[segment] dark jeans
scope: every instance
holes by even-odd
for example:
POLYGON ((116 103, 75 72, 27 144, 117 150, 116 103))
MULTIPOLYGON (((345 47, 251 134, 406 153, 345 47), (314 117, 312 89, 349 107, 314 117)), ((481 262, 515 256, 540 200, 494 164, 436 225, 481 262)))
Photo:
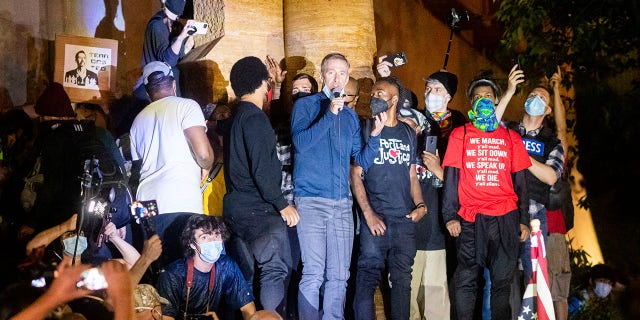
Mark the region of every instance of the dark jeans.
POLYGON ((511 319, 511 311, 509 300, 513 275, 517 267, 519 223, 517 210, 503 216, 495 217, 478 214, 474 223, 461 220, 461 233, 457 240, 458 254, 457 253, 458 263, 454 276, 456 314, 459 320, 474 319, 474 310, 480 288, 479 284, 483 275, 484 267, 488 268, 491 281, 491 295, 490 302, 492 319, 511 319))
MULTIPOLYGON (((279 216, 273 215, 265 219, 261 219, 262 223, 270 225, 265 231, 249 239, 242 238, 233 229, 231 238, 227 243, 227 252, 238 264, 248 284, 253 290, 256 297, 259 309, 274 310, 284 318, 286 305, 286 295, 291 267, 291 253, 287 227, 279 216), (255 275, 259 275, 259 287, 256 291, 253 285, 255 275), (259 268, 259 272, 255 271, 255 266, 259 268)), ((252 233, 249 229, 241 233, 252 233)))
POLYGON ((297 233, 297 227, 287 228, 288 237, 290 245, 292 268, 288 281, 287 296, 287 317, 284 319, 293 320, 298 319, 298 313, 297 300, 299 284, 302 272, 302 268, 300 246, 297 233))
POLYGON ((385 234, 381 236, 373 236, 364 219, 362 219, 360 238, 360 254, 358 260, 358 268, 356 278, 356 289, 354 303, 355 319, 375 319, 374 294, 376 288, 380 282, 382 272, 387 264, 391 289, 390 294, 390 306, 391 318, 395 320, 409 319, 410 310, 411 278, 412 267, 416 253, 415 238, 415 223, 410 219, 403 217, 384 218, 387 228, 385 234))

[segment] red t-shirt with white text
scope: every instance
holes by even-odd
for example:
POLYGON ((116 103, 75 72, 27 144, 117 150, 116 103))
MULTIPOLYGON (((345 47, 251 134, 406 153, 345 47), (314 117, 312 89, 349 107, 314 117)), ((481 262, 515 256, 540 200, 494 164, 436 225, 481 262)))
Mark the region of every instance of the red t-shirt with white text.
POLYGON ((458 186, 458 194, 460 206, 458 213, 465 221, 474 222, 477 213, 493 216, 501 216, 517 208, 518 197, 515 193, 510 173, 521 171, 531 166, 530 158, 518 133, 500 126, 494 132, 484 132, 469 124, 464 126, 453 130, 450 136, 443 166, 455 167, 460 169, 460 178, 458 186))

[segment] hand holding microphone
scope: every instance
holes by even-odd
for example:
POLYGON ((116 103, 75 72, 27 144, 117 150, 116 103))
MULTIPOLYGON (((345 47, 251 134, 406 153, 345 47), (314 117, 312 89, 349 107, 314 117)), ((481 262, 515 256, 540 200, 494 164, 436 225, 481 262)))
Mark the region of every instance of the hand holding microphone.
POLYGON ((333 88, 332 91, 333 97, 331 101, 331 106, 330 108, 331 112, 337 115, 339 111, 343 110, 344 104, 344 96, 342 93, 342 89, 340 88, 333 88))

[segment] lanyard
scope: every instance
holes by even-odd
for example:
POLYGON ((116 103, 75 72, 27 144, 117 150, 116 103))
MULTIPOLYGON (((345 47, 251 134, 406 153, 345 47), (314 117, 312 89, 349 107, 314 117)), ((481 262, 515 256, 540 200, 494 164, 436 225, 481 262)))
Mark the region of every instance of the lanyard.
MULTIPOLYGON (((187 291, 185 307, 184 318, 186 319, 187 314, 190 291, 193 284, 194 266, 194 261, 193 256, 187 260, 187 277, 186 281, 187 287, 187 291)), ((209 300, 213 291, 215 280, 216 275, 215 274, 216 269, 215 268, 215 262, 211 269, 209 274, 208 295, 206 306, 206 312, 209 312, 209 300)))

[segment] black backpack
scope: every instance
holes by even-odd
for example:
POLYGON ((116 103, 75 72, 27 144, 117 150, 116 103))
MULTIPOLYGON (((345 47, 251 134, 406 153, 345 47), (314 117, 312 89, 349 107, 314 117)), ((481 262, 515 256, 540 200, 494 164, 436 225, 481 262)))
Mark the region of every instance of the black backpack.
POLYGON ((550 189, 549 196, 549 203, 547 209, 550 210, 555 210, 562 209, 563 217, 565 221, 566 231, 568 231, 572 229, 574 225, 574 207, 570 184, 568 180, 568 174, 565 172, 550 189))

